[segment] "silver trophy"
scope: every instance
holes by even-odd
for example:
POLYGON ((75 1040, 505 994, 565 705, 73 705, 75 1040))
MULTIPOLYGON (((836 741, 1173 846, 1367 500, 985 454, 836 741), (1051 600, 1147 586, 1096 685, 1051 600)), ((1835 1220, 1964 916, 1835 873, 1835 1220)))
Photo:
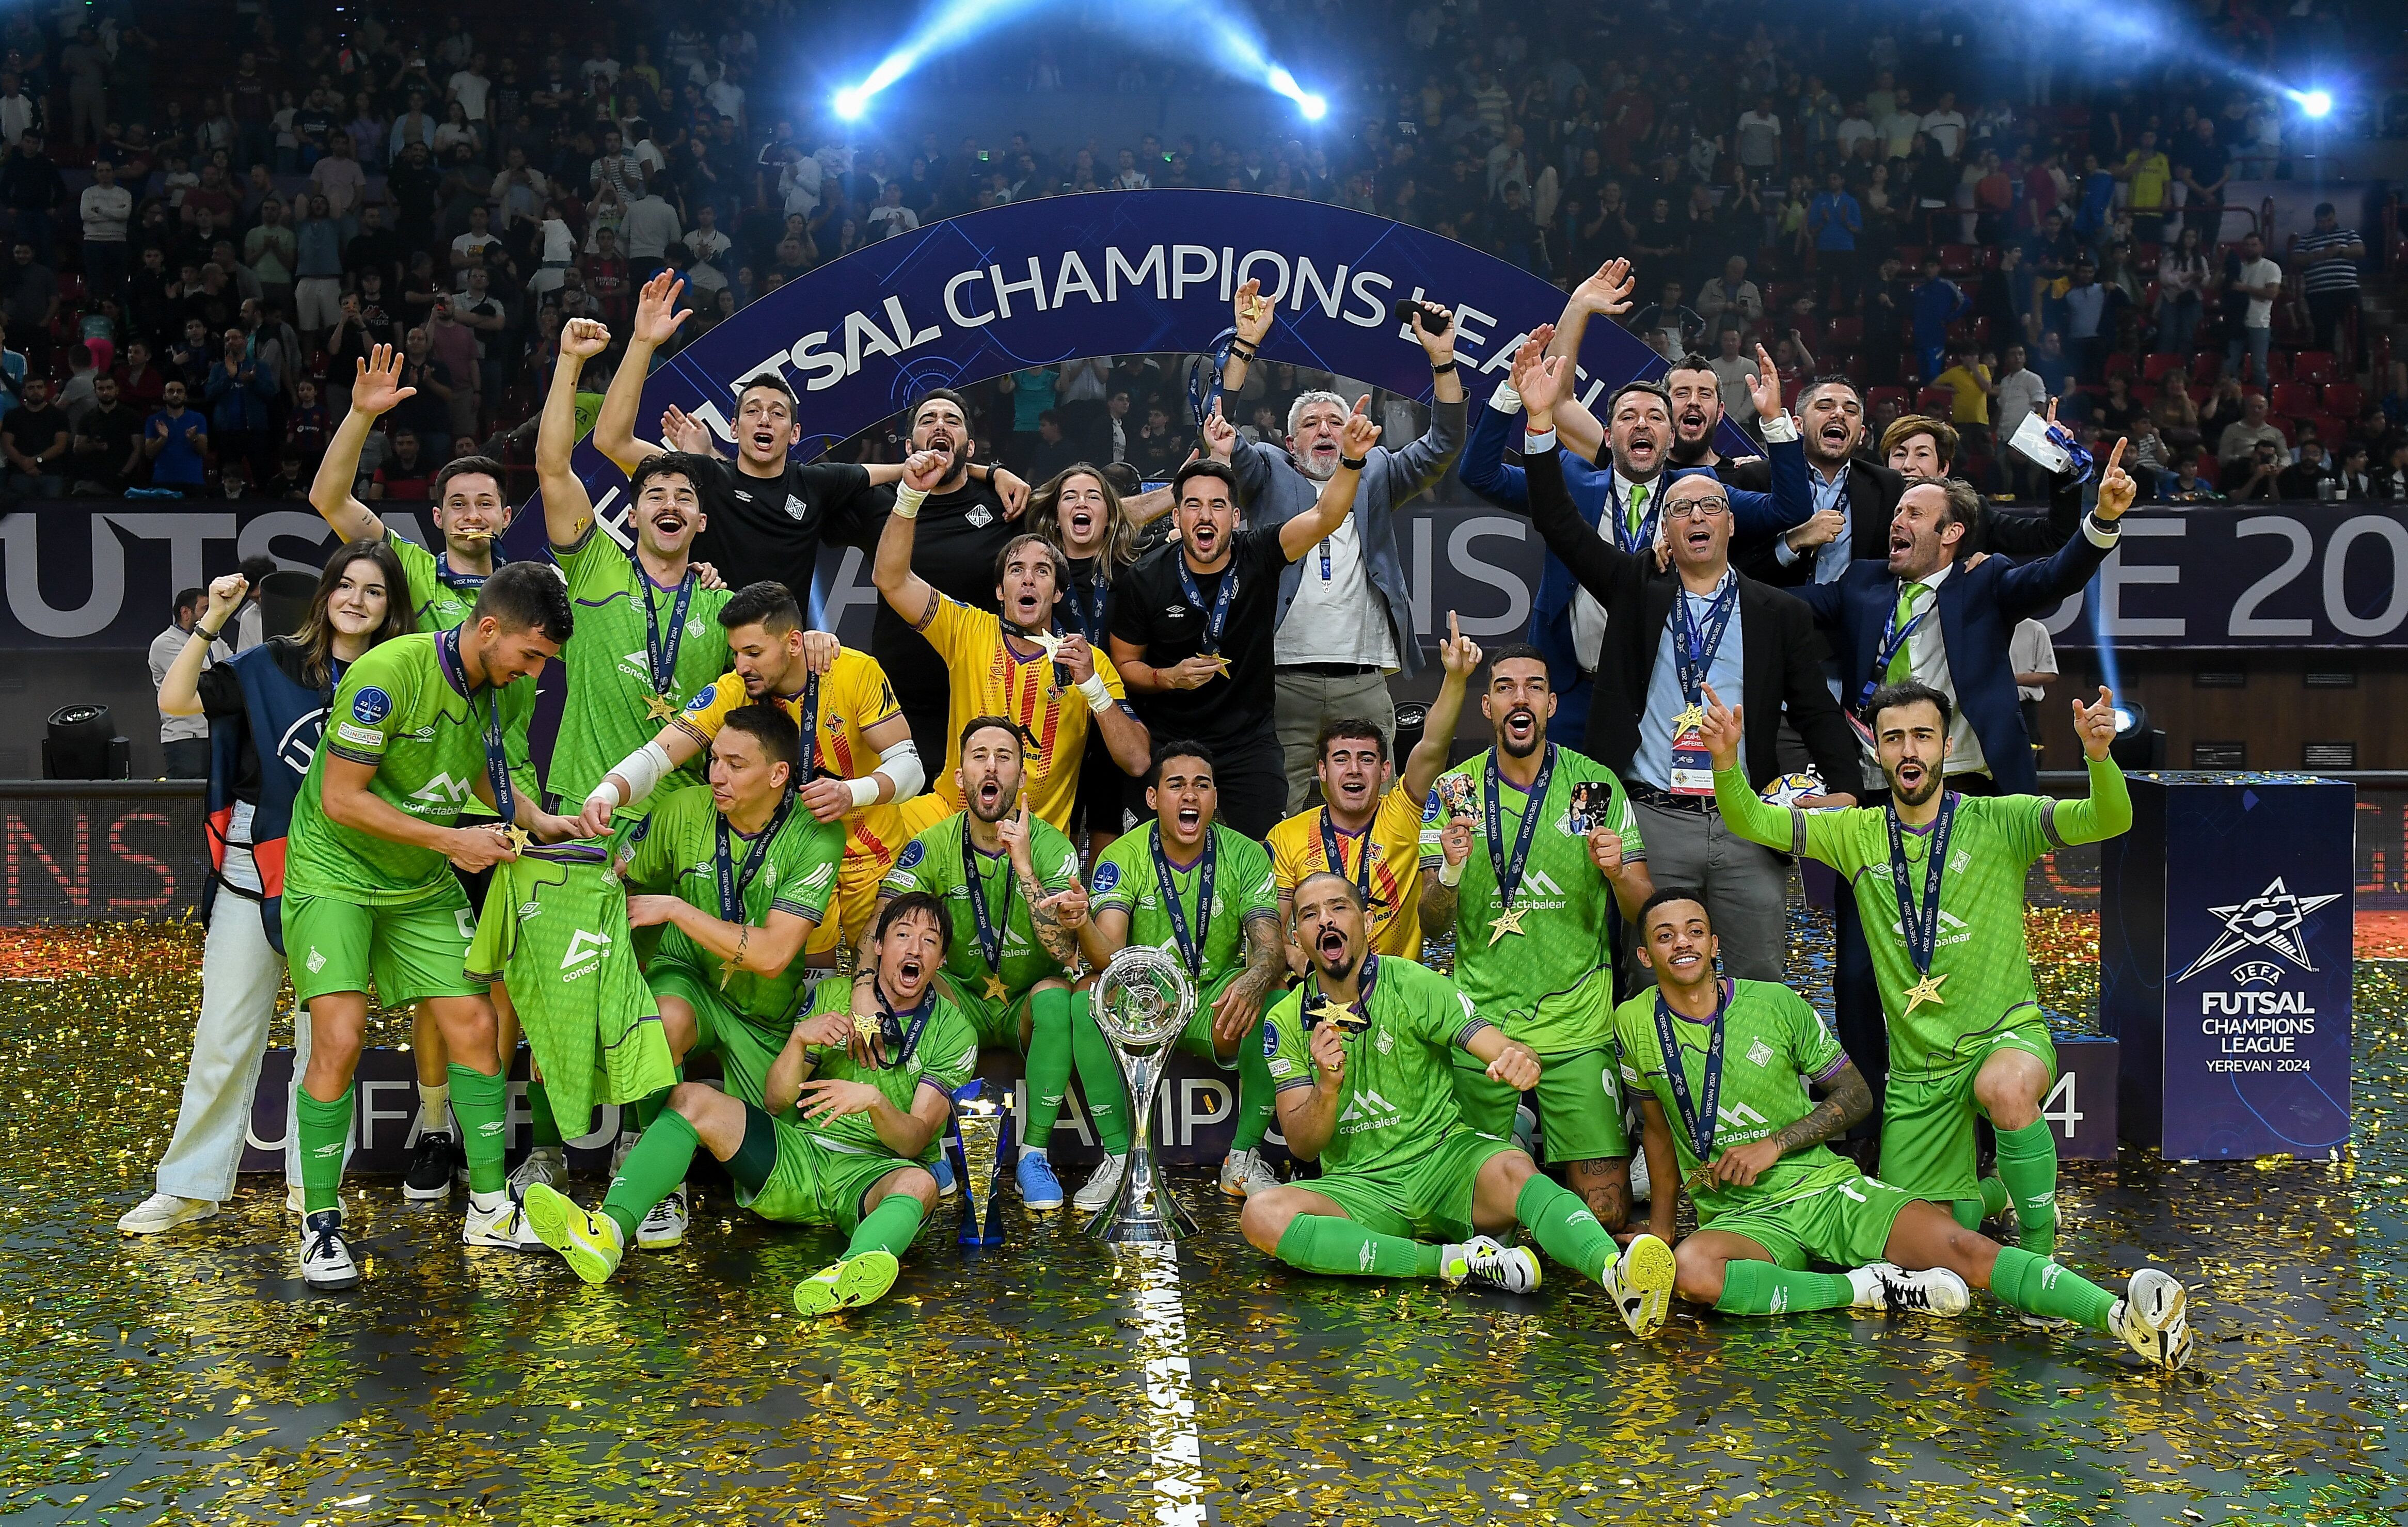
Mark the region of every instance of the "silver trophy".
POLYGON ((1086 1225, 1089 1236, 1110 1244, 1168 1244, 1196 1232, 1197 1222, 1158 1173, 1151 1144, 1151 1123, 1156 1094, 1175 1041, 1184 1030, 1197 1005, 1195 986, 1175 957, 1157 947, 1132 945, 1117 953, 1098 977, 1092 993, 1092 1009, 1100 1031, 1113 1042, 1129 1097, 1131 1147, 1117 1192, 1086 1225))

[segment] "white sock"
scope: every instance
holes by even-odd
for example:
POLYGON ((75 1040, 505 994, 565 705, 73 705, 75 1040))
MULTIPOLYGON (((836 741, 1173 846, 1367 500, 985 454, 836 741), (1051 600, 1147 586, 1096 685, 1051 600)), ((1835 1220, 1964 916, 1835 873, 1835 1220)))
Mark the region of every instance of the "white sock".
POLYGON ((1846 1275, 1852 1286, 1856 1308, 1885 1308, 1885 1300, 1881 1278, 1870 1266, 1850 1269, 1846 1275))
POLYGON ((472 1191, 469 1196, 471 1206, 480 1212, 489 1212, 499 1207, 508 1201, 508 1193, 504 1191, 481 1192, 472 1191))
POLYGON ((448 1082, 431 1085, 420 1081, 417 1086, 421 1106, 418 1123, 420 1133, 449 1131, 449 1102, 450 1091, 448 1082))

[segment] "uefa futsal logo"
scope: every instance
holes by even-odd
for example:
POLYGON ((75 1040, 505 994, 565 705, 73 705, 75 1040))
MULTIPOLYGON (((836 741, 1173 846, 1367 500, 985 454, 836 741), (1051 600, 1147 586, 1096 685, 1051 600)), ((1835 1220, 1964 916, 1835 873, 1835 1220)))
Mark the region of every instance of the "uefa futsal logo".
MULTIPOLYGON (((2224 926, 2208 949, 2175 978, 2184 981, 2228 956, 2250 949, 2261 949, 2306 971, 2315 971, 2305 944, 2304 926, 2308 919, 2340 898, 2340 893, 2311 896, 2298 896, 2287 891, 2284 878, 2278 876, 2259 893, 2241 903, 2208 909, 2224 926)), ((2242 967, 2234 974, 2243 979, 2259 978, 2271 985, 2280 975, 2280 966, 2262 960, 2242 967)))

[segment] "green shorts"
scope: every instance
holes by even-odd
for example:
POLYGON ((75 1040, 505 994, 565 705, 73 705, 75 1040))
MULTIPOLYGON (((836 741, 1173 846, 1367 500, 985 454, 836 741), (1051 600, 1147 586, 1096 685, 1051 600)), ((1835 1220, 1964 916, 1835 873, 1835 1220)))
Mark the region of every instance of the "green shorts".
MULTIPOLYGON (((1571 1162, 1630 1157, 1632 1149, 1625 1126, 1618 1074, 1610 1048, 1601 1047, 1558 1055, 1540 1055, 1541 1076, 1535 1091, 1541 1120, 1544 1157, 1549 1164, 1559 1165, 1571 1162)), ((1453 1052, 1453 1089, 1465 1121, 1480 1133, 1509 1140, 1513 1137, 1514 1113, 1521 1095, 1509 1085, 1489 1079, 1483 1063, 1459 1048, 1453 1052)))
POLYGON ((425 900, 403 906, 364 906, 337 898, 287 893, 281 902, 285 944, 296 997, 304 1006, 318 995, 372 990, 388 1007, 428 998, 485 994, 489 982, 469 979, 465 970, 466 956, 476 931, 476 917, 457 881, 447 877, 425 900))
MULTIPOLYGON (((1223 1070, 1234 1072, 1250 1045, 1257 1055, 1261 1053, 1262 1033, 1260 1017, 1250 1032, 1226 1060, 1217 1053, 1212 1026, 1212 1006, 1242 971, 1232 971, 1198 994, 1195 1010, 1173 1047, 1223 1070)), ((1266 998, 1262 1009, 1267 1012, 1279 994, 1275 992, 1266 998)))
POLYGON ((1860 1177, 1840 1181, 1806 1196, 1760 1209, 1740 1209, 1717 1217, 1699 1228, 1743 1236, 1764 1248, 1780 1267, 1801 1272, 1812 1260, 1851 1268, 1884 1260, 1892 1227, 1899 1213, 1918 1197, 1880 1180, 1860 1177))
POLYGON ((1471 1216, 1477 1175, 1488 1159, 1516 1148, 1510 1142, 1457 1128, 1444 1132, 1428 1154, 1398 1171, 1378 1175, 1329 1174, 1299 1186, 1337 1203, 1347 1218, 1378 1234, 1446 1243, 1466 1241, 1474 1232, 1471 1216))
POLYGON ((1008 1049, 1017 1052, 1023 1049, 1023 1027, 1029 1015, 1029 993, 997 1002, 983 995, 982 982, 963 981, 949 972, 939 972, 938 981, 943 995, 959 1009, 975 1032, 981 1045, 1008 1049))
POLYGON ((1987 1035, 1963 1063, 1937 1075, 1909 1076, 1893 1070, 1886 1082, 1880 1141, 1880 1168, 1884 1177, 1914 1197, 1943 1202, 1978 1197, 1975 1078, 1989 1055, 2001 1049, 2020 1049, 2040 1059, 2054 1081, 2058 1062, 2045 1024, 2035 1011, 2026 1021, 1987 1035))
POLYGON ((718 989, 715 981, 681 960, 655 959, 644 978, 655 999, 682 1000, 694 1012, 697 1031, 694 1049, 717 1055, 722 1064, 724 1092, 757 1107, 765 1106, 766 1077, 785 1044, 785 1020, 778 1020, 780 1031, 773 1039, 758 1021, 737 1010, 718 989))
POLYGON ((888 1154, 868 1154, 849 1145, 834 1146, 782 1119, 772 1120, 776 1144, 775 1161, 757 1192, 748 1197, 738 1183, 738 1203, 762 1219, 782 1223, 830 1225, 850 1234, 863 1219, 863 1198, 881 1179, 914 1163, 888 1154))

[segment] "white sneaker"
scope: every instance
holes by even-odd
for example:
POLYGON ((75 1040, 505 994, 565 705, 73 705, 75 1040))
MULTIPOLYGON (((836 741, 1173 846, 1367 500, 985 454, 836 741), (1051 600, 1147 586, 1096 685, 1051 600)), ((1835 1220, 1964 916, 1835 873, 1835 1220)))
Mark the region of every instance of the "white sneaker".
POLYGON ((689 1222, 689 1216, 685 1185, 681 1183, 650 1211, 637 1228, 636 1244, 639 1249, 656 1250, 671 1249, 682 1244, 689 1222))
POLYGON ((1107 1154, 1071 1200, 1075 1210, 1091 1213, 1100 1211, 1110 1203, 1118 1190, 1126 1166, 1127 1156, 1107 1154))
POLYGON ((1970 1306, 1970 1290, 1961 1277, 1950 1269, 1939 1268, 1910 1272, 1889 1263, 1876 1263, 1859 1271, 1871 1273, 1881 1282, 1885 1307, 1891 1312, 1927 1314, 1946 1317, 1961 1316, 1970 1306))
POLYGON ((465 1245, 522 1250, 530 1241, 539 1245, 526 1226, 518 1201, 506 1195, 497 1205, 480 1209, 472 1199, 464 1220, 463 1239, 465 1245))
POLYGON ((565 1147, 538 1147, 531 1149, 520 1164, 509 1173, 507 1180, 509 1195, 514 1200, 523 1199, 528 1187, 537 1183, 558 1190, 565 1184, 566 1176, 565 1147))
POLYGON ((1847 1270, 1845 1274, 1851 1284, 1853 1294, 1852 1310, 1876 1313, 1885 1312, 1888 1308, 1884 1282, 1878 1268, 1888 1264, 1873 1264, 1847 1270))
POLYGON ((1526 1247, 1508 1247, 1488 1236, 1480 1235, 1468 1242, 1441 1247, 1441 1277, 1452 1288, 1469 1282, 1514 1293, 1533 1292, 1541 1284, 1541 1272, 1537 1259, 1526 1247))
POLYGON ((155 1192, 121 1217, 117 1223, 118 1230, 128 1234, 157 1234, 215 1216, 221 1206, 209 1200, 187 1198, 163 1192, 155 1192))
POLYGON ((306 1285, 315 1292, 339 1292, 356 1287, 362 1279, 343 1233, 340 1210, 322 1210, 306 1218, 300 1241, 300 1266, 306 1285))
POLYGON ((1668 1319, 1676 1273, 1672 1249, 1661 1239, 1644 1233, 1636 1236, 1606 1270, 1600 1282, 1628 1328, 1641 1339, 1652 1337, 1668 1319))
POLYGON ((2110 1314, 2110 1325, 2139 1354, 2156 1365, 2172 1371, 2186 1366, 2191 1355, 2193 1337, 2186 1320, 2186 1294, 2181 1283, 2156 1268, 2143 1268, 2130 1278, 2126 1298, 2117 1301, 2110 1314))
POLYGON ((1634 1151, 1628 1164, 1628 1196, 1631 1203, 1651 1203, 1652 1183, 1643 1150, 1634 1151))
POLYGON ((1226 1196, 1242 1199, 1255 1192, 1281 1186, 1279 1178, 1258 1150, 1251 1148, 1231 1152, 1225 1160, 1219 1177, 1220 1191, 1226 1196))

